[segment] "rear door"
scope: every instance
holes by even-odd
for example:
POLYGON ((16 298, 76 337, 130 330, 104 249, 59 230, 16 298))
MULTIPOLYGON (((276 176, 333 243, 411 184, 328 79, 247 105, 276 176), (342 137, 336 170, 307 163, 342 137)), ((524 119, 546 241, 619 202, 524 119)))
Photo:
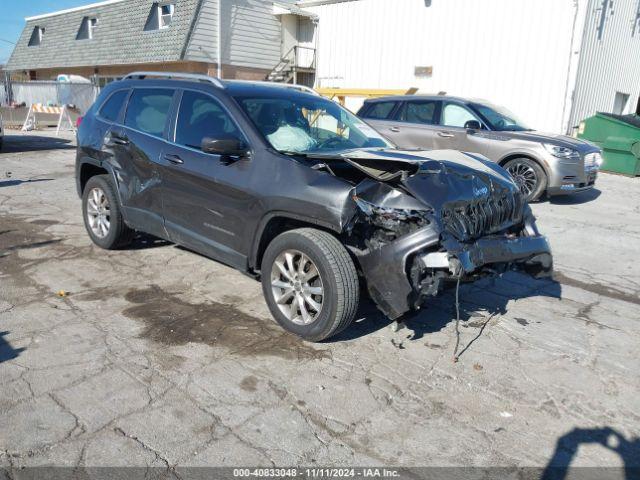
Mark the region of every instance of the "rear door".
POLYGON ((246 138, 226 108, 212 95, 199 91, 183 90, 180 96, 177 114, 169 141, 162 152, 162 166, 163 198, 165 224, 171 240, 238 268, 246 268, 246 256, 240 253, 247 215, 253 203, 248 191, 252 162, 246 159, 236 159, 202 152, 201 145, 204 138, 218 139, 236 137, 246 142, 246 138))
POLYGON ((394 100, 387 101, 379 101, 367 103, 357 115, 364 120, 382 135, 393 142, 393 135, 395 127, 395 122, 392 120, 394 115, 402 102, 394 100))
POLYGON ((390 139, 401 148, 414 149, 432 149, 437 148, 437 135, 440 128, 438 124, 441 107, 441 101, 434 99, 424 99, 422 100, 409 100, 404 102, 396 113, 394 122, 389 128, 390 139))
POLYGON ((110 132, 110 142, 117 146, 118 154, 116 158, 120 168, 118 172, 121 199, 127 220, 137 229, 156 235, 165 237, 162 213, 162 186, 159 163, 169 122, 169 117, 175 90, 168 88, 135 88, 131 93, 126 109, 123 126, 110 132))

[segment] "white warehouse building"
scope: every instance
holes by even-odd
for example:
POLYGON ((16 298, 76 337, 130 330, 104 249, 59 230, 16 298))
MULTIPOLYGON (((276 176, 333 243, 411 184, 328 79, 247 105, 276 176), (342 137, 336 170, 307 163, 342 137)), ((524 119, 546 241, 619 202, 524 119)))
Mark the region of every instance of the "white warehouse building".
MULTIPOLYGON (((420 93, 439 93, 483 99, 508 107, 533 128, 556 133, 571 132, 581 120, 599 111, 618 113, 637 113, 640 90, 640 0, 318 0, 297 2, 298 7, 316 18, 315 42, 317 47, 316 87, 395 89, 417 87, 420 93)), ((359 105, 353 100, 346 105, 355 110, 359 105)))

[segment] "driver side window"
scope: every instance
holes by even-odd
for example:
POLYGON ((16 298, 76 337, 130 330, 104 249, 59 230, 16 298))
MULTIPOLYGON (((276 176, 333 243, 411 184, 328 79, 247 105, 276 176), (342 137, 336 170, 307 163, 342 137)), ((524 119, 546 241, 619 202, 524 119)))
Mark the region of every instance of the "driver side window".
POLYGON ((198 92, 184 91, 180 105, 176 126, 176 132, 175 143, 199 150, 205 137, 220 139, 232 137, 242 138, 242 135, 230 117, 223 109, 218 102, 208 95, 198 92))
POLYGON ((466 123, 469 121, 474 120, 482 123, 471 111, 461 105, 453 103, 447 103, 443 110, 441 124, 445 126, 464 128, 466 123))

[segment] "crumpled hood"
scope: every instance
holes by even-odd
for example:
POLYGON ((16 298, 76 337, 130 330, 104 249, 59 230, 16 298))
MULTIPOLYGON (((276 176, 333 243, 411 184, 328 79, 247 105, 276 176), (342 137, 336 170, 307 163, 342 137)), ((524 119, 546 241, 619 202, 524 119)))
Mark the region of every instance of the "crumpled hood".
POLYGON ((446 203, 463 203, 474 202, 498 194, 514 194, 519 191, 510 176, 503 168, 479 155, 470 154, 452 150, 419 151, 379 150, 358 150, 346 152, 340 156, 376 180, 391 183, 399 183, 418 200, 437 211, 446 203))

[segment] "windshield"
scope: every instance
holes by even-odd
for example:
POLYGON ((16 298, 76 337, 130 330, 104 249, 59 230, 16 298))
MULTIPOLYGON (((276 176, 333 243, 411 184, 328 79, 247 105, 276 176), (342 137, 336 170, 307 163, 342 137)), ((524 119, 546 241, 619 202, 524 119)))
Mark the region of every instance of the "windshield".
POLYGON ((300 153, 300 154, 337 152, 344 150, 358 148, 389 147, 393 146, 374 130, 362 121, 334 102, 321 97, 293 96, 284 98, 266 97, 235 98, 274 149, 284 153, 300 153))
POLYGON ((473 106, 484 118, 492 129, 498 131, 520 131, 531 130, 512 113, 507 109, 503 107, 487 104, 473 104, 473 106))

